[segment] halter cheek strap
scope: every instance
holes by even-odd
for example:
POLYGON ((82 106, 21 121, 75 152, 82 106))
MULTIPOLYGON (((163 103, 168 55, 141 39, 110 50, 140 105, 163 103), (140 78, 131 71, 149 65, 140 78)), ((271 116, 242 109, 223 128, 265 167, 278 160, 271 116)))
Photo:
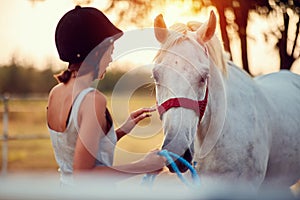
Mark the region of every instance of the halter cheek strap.
POLYGON ((160 117, 161 119, 162 117, 162 115, 167 111, 172 108, 182 107, 184 108, 193 110, 199 117, 199 121, 201 121, 206 109, 208 98, 208 92, 209 94, 208 87, 208 82, 206 88, 206 93, 204 99, 199 101, 190 99, 182 97, 183 98, 171 98, 167 100, 157 107, 160 117))

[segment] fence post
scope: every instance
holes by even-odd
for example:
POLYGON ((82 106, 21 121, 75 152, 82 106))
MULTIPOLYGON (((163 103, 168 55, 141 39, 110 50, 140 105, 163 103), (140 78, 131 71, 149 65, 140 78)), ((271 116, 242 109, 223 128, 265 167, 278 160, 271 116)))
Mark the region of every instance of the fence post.
POLYGON ((7 174, 8 156, 8 102, 9 98, 6 94, 5 96, 4 94, 3 99, 4 110, 3 115, 3 127, 2 144, 2 175, 6 175, 7 174))

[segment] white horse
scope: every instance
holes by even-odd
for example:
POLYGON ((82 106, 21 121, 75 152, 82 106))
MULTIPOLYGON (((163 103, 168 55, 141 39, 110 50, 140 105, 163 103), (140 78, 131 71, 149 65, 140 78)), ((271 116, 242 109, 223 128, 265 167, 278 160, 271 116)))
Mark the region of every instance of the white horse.
MULTIPOLYGON (((297 182, 300 177, 300 76, 288 71, 282 71, 254 78, 250 77, 246 72, 227 61, 221 44, 215 35, 216 23, 216 16, 212 11, 207 23, 191 22, 184 24, 176 24, 167 29, 162 15, 157 16, 154 22, 156 39, 161 43, 161 48, 155 59, 155 66, 152 71, 156 86, 158 110, 162 120, 165 137, 163 148, 182 156, 191 162, 192 160, 197 162, 195 167, 200 176, 208 177, 215 180, 229 182, 234 185, 245 184, 254 190, 259 189, 263 185, 283 187, 288 187, 297 182)), ((178 163, 180 170, 184 172, 188 169, 178 163)))

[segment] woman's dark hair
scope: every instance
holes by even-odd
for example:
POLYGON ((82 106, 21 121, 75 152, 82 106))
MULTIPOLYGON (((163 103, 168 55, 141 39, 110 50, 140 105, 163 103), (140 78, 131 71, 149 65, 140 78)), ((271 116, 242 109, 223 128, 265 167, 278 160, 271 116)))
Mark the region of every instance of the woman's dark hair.
POLYGON ((72 75, 72 72, 77 71, 77 73, 79 69, 81 64, 70 64, 67 69, 58 74, 54 75, 54 76, 58 82, 63 83, 67 83, 70 79, 72 75))
POLYGON ((64 70, 66 71, 62 71, 61 73, 54 75, 54 76, 58 82, 63 83, 67 83, 70 79, 72 75, 72 72, 68 70, 64 70))

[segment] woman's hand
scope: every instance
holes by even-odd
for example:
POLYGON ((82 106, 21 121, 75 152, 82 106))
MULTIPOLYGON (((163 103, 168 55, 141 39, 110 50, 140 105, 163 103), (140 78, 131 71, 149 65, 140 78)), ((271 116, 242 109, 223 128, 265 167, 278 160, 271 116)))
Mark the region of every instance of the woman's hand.
POLYGON ((137 110, 133 112, 132 112, 124 124, 118 129, 116 131, 118 138, 118 140, 122 137, 130 132, 136 125, 137 124, 142 120, 151 116, 153 115, 150 113, 156 110, 156 108, 142 108, 137 110))
POLYGON ((166 158, 157 154, 161 150, 154 150, 147 154, 141 161, 142 163, 143 161, 144 168, 146 172, 144 173, 152 173, 156 174, 161 172, 162 171, 164 166, 165 166, 166 160, 166 158))
POLYGON ((163 169, 165 165, 166 161, 165 157, 158 155, 159 150, 154 150, 147 154, 142 158, 134 162, 127 164, 123 165, 113 166, 113 169, 121 175, 132 175, 149 173, 152 174, 156 174, 160 173, 163 169))

